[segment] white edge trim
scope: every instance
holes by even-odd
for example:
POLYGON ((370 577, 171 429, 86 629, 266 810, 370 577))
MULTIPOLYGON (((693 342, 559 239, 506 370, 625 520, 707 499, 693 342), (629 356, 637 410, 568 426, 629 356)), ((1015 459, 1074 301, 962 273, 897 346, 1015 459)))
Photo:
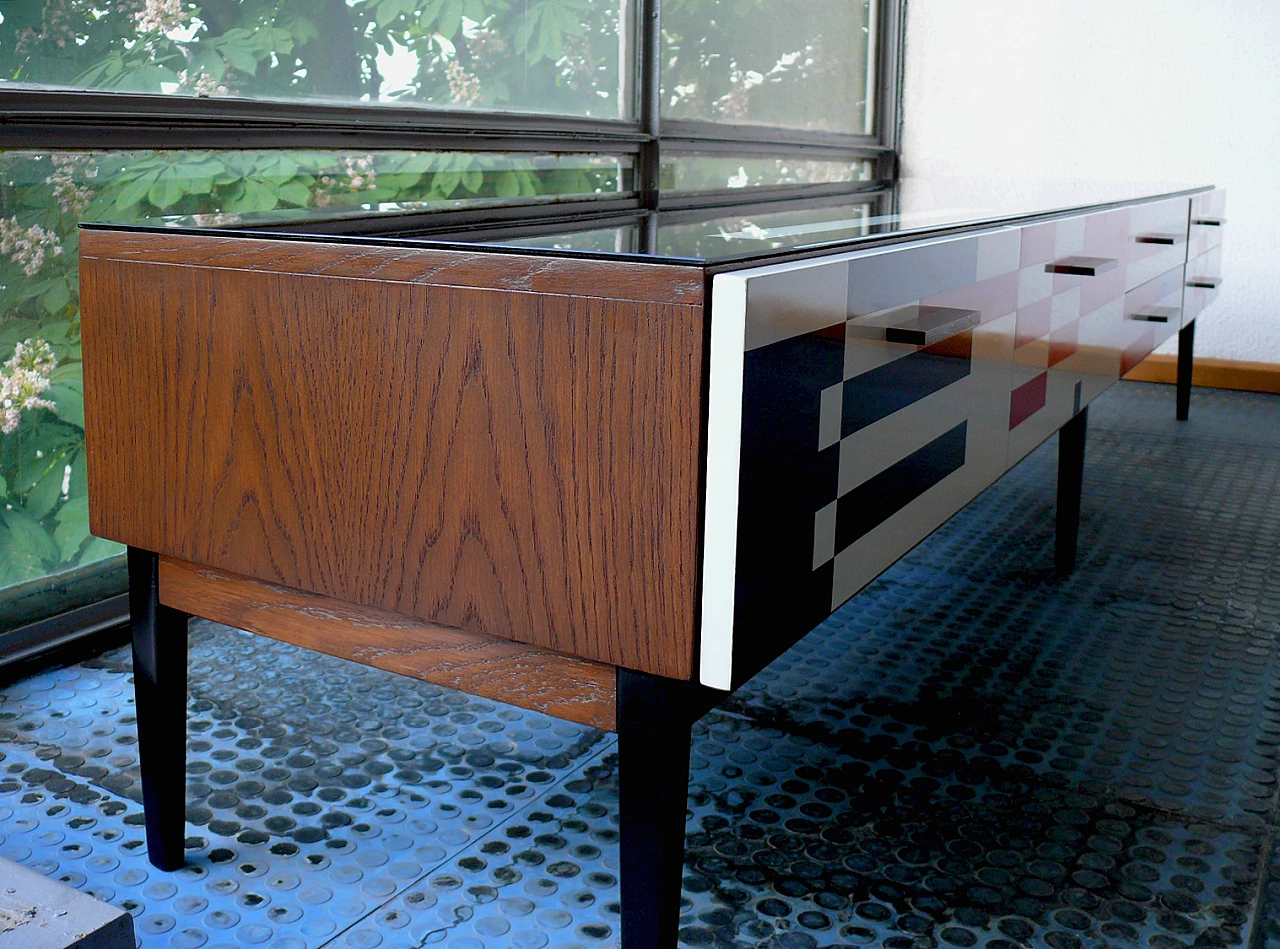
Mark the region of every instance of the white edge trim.
POLYGON ((700 669, 701 684, 726 691, 731 688, 736 564, 747 287, 747 278, 737 274, 721 274, 713 276, 711 294, 711 320, 703 558, 700 669))

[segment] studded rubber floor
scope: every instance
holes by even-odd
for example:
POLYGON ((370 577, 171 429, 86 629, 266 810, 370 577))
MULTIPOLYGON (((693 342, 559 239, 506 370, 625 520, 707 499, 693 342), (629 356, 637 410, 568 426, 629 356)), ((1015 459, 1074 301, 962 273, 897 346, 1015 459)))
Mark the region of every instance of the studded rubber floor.
MULTIPOLYGON (((682 933, 684 947, 1052 947, 1280 947, 1280 858, 1275 843, 1280 717, 1280 397, 1197 390, 1190 423, 1174 422, 1171 387, 1121 383, 1092 407, 1078 569, 1064 580, 1051 572, 1055 444, 1041 449, 694 728, 682 933)), ((618 946, 615 739, 611 736, 202 622, 192 632, 187 868, 171 875, 148 867, 143 844, 128 659, 123 649, 0 690, 0 853, 131 910, 143 947, 420 947, 467 949, 618 946)))

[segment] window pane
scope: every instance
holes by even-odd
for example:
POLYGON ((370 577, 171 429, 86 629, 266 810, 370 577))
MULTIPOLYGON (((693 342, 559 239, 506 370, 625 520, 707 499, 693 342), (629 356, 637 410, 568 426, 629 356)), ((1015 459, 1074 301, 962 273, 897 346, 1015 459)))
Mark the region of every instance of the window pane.
POLYGON ((628 0, 204 0, 127 0, 94 4, 77 0, 26 0, 0 5, 0 80, 43 86, 108 89, 188 95, 408 103, 449 108, 512 110, 619 118, 630 115, 631 30, 628 0))
POLYGON ((775 185, 867 181, 873 178, 873 164, 869 161, 833 161, 796 158, 780 158, 758 157, 744 158, 715 155, 676 155, 663 157, 661 172, 661 188, 675 191, 691 191, 757 187, 775 185))
POLYGON ((657 253, 666 255, 714 259, 788 247, 793 245, 835 241, 864 236, 871 232, 872 221, 870 203, 831 207, 762 212, 719 217, 699 222, 659 225, 657 253))
MULTIPOLYGON (((637 253, 637 229, 633 224, 618 227, 590 229, 504 239, 496 243, 522 247, 588 251, 607 253, 637 253)), ((477 240, 484 240, 483 236, 477 236, 477 240)))
POLYGON ((673 118, 767 125, 870 135, 873 130, 870 65, 874 62, 875 0, 804 0, 801 4, 784 0, 687 0, 663 5, 663 115, 673 118))
MULTIPOLYGON (((44 153, 0 151, 0 482, 0 629, 40 618, 32 613, 42 601, 51 613, 102 597, 103 572, 82 569, 121 553, 121 546, 89 536, 84 457, 83 410, 78 298, 78 222, 84 219, 126 223, 168 215, 187 215, 193 223, 236 223, 276 209, 316 208, 330 214, 345 207, 376 205, 412 206, 550 194, 611 192, 629 186, 627 165, 619 159, 595 156, 520 156, 448 153, 301 151, 156 151, 44 153)), ((124 583, 117 562, 108 585, 124 583)))

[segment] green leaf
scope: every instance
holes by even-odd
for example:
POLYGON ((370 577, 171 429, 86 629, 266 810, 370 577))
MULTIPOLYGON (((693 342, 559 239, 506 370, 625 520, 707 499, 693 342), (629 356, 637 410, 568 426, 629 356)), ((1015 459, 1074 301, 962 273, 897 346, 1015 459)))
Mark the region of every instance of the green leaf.
POLYGON ((377 7, 375 15, 375 21, 378 27, 384 29, 390 25, 404 11, 400 0, 384 0, 377 7))
POLYGON ((65 281, 53 281, 51 287, 41 298, 41 303, 47 312, 53 315, 58 315, 62 313, 70 301, 71 296, 69 288, 65 281))
POLYGON ((148 199, 153 205, 162 210, 167 209, 177 202, 183 195, 183 190, 181 186, 175 179, 171 169, 165 172, 160 179, 148 190, 148 199))
POLYGON ((233 67, 249 74, 255 73, 257 69, 257 60, 251 52, 243 46, 230 43, 219 45, 219 51, 229 64, 233 67))
POLYGON ((74 454, 71 461, 72 471, 69 487, 68 497, 73 500, 79 498, 87 497, 87 473, 85 451, 81 449, 74 454))
POLYGON ((63 561, 70 561, 90 534, 87 497, 71 499, 63 504, 55 516, 57 523, 53 535, 63 561))
POLYGON ((418 27, 425 32, 431 30, 434 24, 438 19, 445 0, 427 0, 421 5, 418 20, 418 27))
POLYGON ((53 383, 74 383, 82 385, 83 373, 83 363, 64 363, 56 368, 52 373, 50 378, 53 383))
POLYGON ((61 495, 61 487, 65 474, 65 456, 60 454, 51 460, 50 468, 38 481, 28 494, 25 506, 26 513, 37 521, 43 519, 54 507, 61 495))
POLYGON ((439 31, 442 35, 448 38, 454 37, 460 28, 463 11, 463 0, 446 0, 440 14, 439 31))
POLYGON ((306 206, 310 203, 311 197, 310 189, 302 182, 296 179, 283 183, 277 190, 279 197, 286 202, 302 207, 306 206))
POLYGON ((120 544, 97 537, 92 537, 80 557, 80 564, 86 564, 91 563, 124 553, 125 547, 120 544))
MULTIPOLYGON (((50 534, 35 520, 24 512, 15 509, 0 511, 0 522, 5 529, 2 534, 7 534, 9 552, 13 555, 28 561, 56 561, 59 553, 58 548, 50 534)), ((4 541, 0 539, 0 560, 4 559, 4 541)))
POLYGON ((433 186, 447 197, 454 193, 461 181, 461 173, 453 171, 437 173, 433 179, 433 186))
POLYGON ((81 429, 84 429, 84 399, 82 390, 70 384, 54 384, 46 392, 47 397, 55 403, 55 414, 64 421, 81 429))
POLYGON ((230 213, 237 213, 250 211, 271 210, 277 205, 278 201, 276 193, 259 179, 251 178, 245 178, 241 184, 241 190, 239 194, 225 202, 223 209, 230 213))
POLYGON ((122 188, 114 201, 114 206, 117 212, 131 208, 139 203, 159 177, 160 170, 156 169, 140 176, 122 188))
POLYGON ((3 475, 0 475, 0 499, 6 498, 8 495, 8 485, 6 480, 3 475))
POLYGON ((520 183, 514 174, 508 173, 499 173, 496 178, 495 189, 497 196, 505 198, 517 197, 520 193, 520 183))

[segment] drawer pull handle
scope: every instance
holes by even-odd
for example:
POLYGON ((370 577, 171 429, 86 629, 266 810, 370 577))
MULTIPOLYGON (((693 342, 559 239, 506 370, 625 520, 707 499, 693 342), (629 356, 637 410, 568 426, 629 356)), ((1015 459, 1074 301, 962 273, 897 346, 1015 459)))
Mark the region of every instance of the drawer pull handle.
POLYGON ((1170 233, 1152 233, 1148 234, 1139 235, 1134 238, 1135 242, 1143 244, 1152 244, 1173 246, 1180 242, 1181 235, 1170 233))
POLYGON ((953 307, 913 304, 860 320, 856 319, 846 324, 846 334, 853 337, 922 346, 934 344, 978 325, 982 319, 980 311, 953 307))
POLYGON ((1218 277, 1206 277, 1194 277, 1188 281, 1188 286, 1197 288, 1212 289, 1217 289, 1222 282, 1222 278, 1218 277))
POLYGON ((1139 321, 1158 323, 1176 322, 1180 314, 1180 307, 1151 306, 1131 315, 1131 319, 1139 321))
POLYGON ((1109 258, 1077 256, 1072 256, 1045 264, 1045 271, 1049 273, 1085 276, 1096 276, 1114 269, 1118 266, 1118 260, 1109 258))
POLYGON ((1218 217, 1205 217, 1193 219, 1192 223, 1196 225, 1205 226, 1221 226, 1226 223, 1226 219, 1218 217))

